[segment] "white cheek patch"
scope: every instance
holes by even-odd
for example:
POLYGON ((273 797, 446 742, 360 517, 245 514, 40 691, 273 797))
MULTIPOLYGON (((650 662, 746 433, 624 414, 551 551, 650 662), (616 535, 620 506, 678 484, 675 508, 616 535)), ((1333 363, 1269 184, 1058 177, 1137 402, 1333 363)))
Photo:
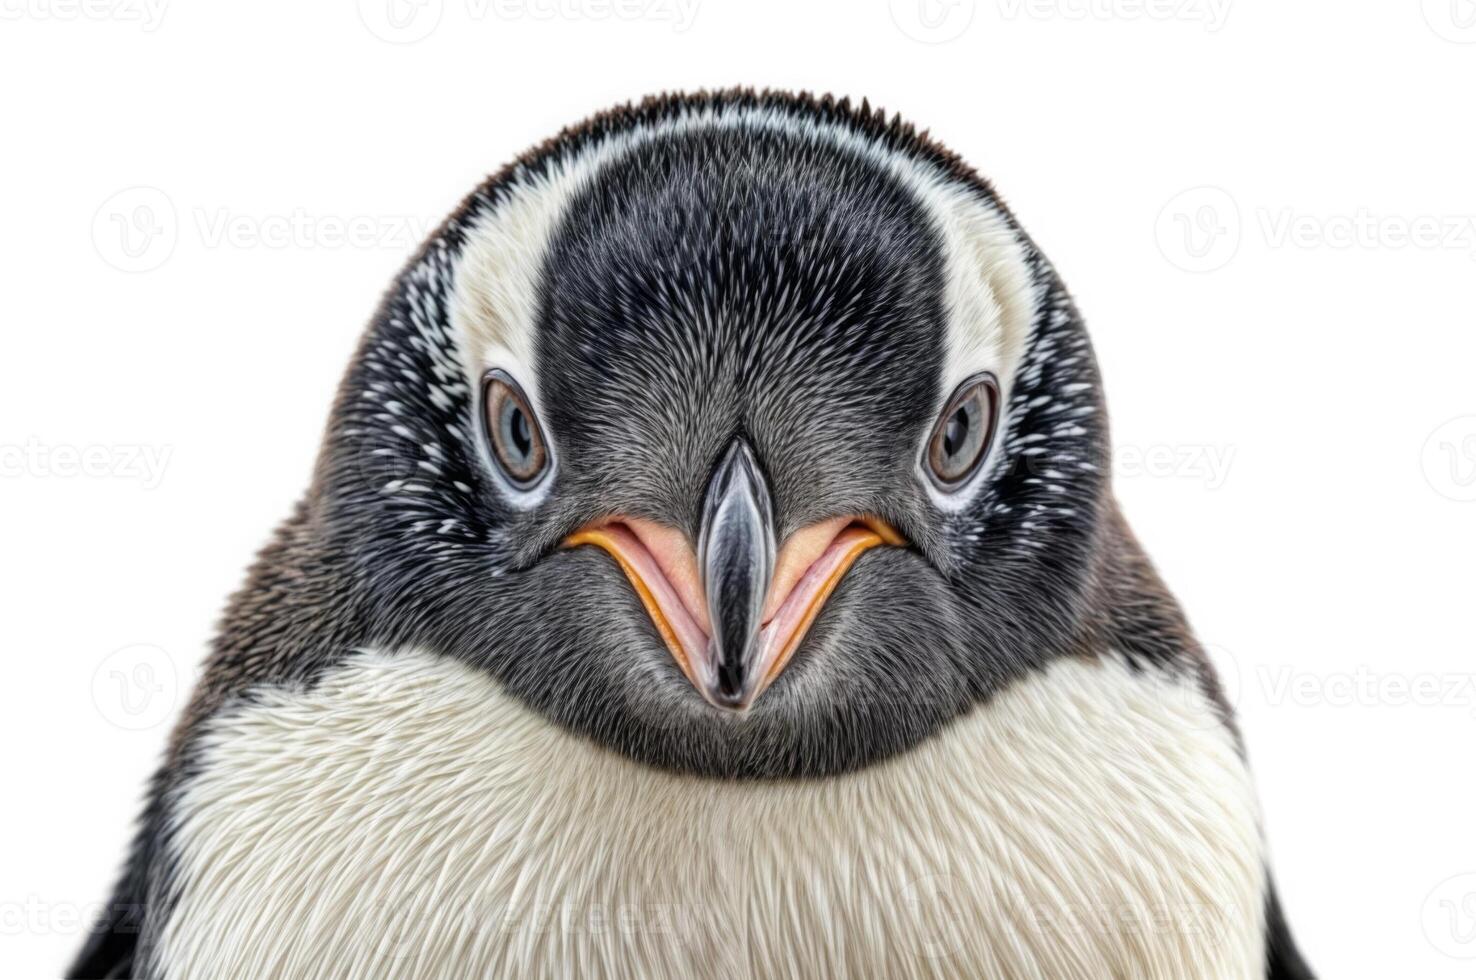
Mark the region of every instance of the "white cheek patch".
POLYGON ((168 976, 585 976, 1154 977, 1215 980, 1258 975, 1264 953, 1264 877, 1256 807, 1245 767, 1227 730, 1193 681, 1131 670, 1116 658, 1061 660, 1028 675, 908 752, 850 774, 808 781, 723 781, 676 775, 630 761, 553 725, 508 695, 485 673, 428 652, 357 652, 308 690, 267 687, 208 721, 199 739, 199 767, 172 802, 172 847, 178 903, 155 938, 168 976))

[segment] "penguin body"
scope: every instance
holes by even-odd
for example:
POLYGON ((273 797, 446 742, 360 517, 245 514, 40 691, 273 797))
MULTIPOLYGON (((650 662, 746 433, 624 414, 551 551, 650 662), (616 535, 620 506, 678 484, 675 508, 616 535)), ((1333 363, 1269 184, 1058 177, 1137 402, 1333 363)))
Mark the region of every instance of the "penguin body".
POLYGON ((771 976, 1307 977, 1275 903, 1241 743, 1206 658, 1112 503, 1101 387, 1084 328, 1061 283, 988 186, 952 155, 899 122, 831 100, 731 92, 653 99, 573 128, 486 182, 429 241, 391 288, 344 381, 310 492, 233 599, 201 684, 174 738, 113 905, 74 968, 74 976, 771 976))

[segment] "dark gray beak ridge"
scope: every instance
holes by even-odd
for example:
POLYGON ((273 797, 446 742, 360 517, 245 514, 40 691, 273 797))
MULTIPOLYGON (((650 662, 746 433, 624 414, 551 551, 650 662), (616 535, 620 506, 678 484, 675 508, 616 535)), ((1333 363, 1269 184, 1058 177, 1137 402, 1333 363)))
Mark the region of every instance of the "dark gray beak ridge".
POLYGON ((705 495, 698 549, 698 561, 712 626, 710 658, 715 667, 714 690, 707 692, 711 701, 724 707, 743 708, 751 701, 759 680, 753 668, 757 657, 762 614, 774 572, 777 546, 770 493, 753 453, 744 440, 736 438, 715 471, 705 495))

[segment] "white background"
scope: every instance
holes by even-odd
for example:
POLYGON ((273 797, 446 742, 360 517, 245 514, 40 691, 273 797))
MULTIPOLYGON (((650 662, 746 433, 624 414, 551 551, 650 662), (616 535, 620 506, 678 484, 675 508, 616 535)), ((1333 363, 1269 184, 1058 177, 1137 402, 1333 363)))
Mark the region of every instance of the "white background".
POLYGON ((1476 679, 1472 661, 1476 539, 1476 125, 1476 10, 1468 0, 1361 3, 1270 0, 877 0, 800 4, 742 0, 460 0, 218 3, 148 0, 0 0, 0 325, 0 592, 7 638, 0 696, 8 788, 0 816, 0 961, 7 976, 54 976, 80 940, 81 923, 109 889, 143 790, 228 591, 305 485, 336 383, 378 296, 419 238, 486 173, 559 127, 608 104, 662 89, 750 83, 863 95, 928 127, 991 178, 1074 290, 1098 344, 1119 454, 1118 489, 1127 514, 1229 678, 1256 773, 1278 880, 1300 943, 1325 977, 1469 977, 1476 969, 1476 679))

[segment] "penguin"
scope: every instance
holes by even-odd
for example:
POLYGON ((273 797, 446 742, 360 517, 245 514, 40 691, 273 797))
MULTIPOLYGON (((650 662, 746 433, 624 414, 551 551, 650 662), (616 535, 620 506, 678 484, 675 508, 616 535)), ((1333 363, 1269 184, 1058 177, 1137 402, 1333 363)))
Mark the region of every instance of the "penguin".
POLYGON ((480 185, 412 257, 385 294, 340 385, 309 489, 234 594, 158 771, 119 884, 70 971, 71 977, 667 977, 1310 978, 1277 900, 1244 747, 1215 671, 1113 500, 1104 392, 1085 325, 1061 280, 987 181, 928 134, 861 101, 737 89, 662 96, 604 111, 533 149, 480 185))

